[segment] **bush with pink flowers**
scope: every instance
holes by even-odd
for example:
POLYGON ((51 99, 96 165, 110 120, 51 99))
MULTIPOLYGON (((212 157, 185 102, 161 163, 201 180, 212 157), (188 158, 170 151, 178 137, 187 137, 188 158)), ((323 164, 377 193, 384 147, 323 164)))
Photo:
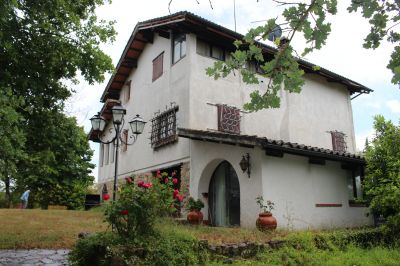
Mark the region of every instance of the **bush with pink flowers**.
POLYGON ((174 190, 173 178, 169 177, 166 173, 157 173, 155 177, 150 176, 126 177, 126 184, 122 187, 118 195, 117 201, 111 201, 107 206, 105 214, 107 221, 116 228, 118 234, 123 237, 131 238, 152 234, 154 223, 158 217, 164 216, 176 212, 176 208, 184 198, 177 189, 174 190))

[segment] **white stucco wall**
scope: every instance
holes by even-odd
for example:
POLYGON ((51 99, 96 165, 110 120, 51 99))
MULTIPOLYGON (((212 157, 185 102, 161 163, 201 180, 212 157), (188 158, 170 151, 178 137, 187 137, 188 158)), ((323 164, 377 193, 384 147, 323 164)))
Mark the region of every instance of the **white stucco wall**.
POLYGON ((190 194, 195 198, 199 198, 204 201, 206 206, 202 211, 206 220, 208 217, 208 202, 202 195, 203 192, 208 192, 210 180, 215 169, 224 160, 228 161, 233 167, 237 174, 240 187, 240 225, 246 227, 254 227, 257 215, 259 211, 255 199, 258 196, 262 195, 261 170, 261 150, 236 146, 198 141, 191 141, 190 150, 191 148, 191 167, 190 194), (242 172, 239 165, 243 154, 249 153, 252 159, 251 176, 249 179, 247 173, 242 172))
MULTIPOLYGON (((133 145, 128 147, 126 152, 120 151, 119 166, 118 172, 120 178, 133 173, 138 173, 166 167, 189 160, 189 151, 188 140, 181 138, 177 142, 155 150, 150 146, 151 126, 151 120, 157 111, 164 111, 171 107, 170 103, 173 102, 180 107, 177 113, 177 123, 178 127, 187 127, 188 122, 189 104, 189 80, 190 76, 188 55, 173 65, 171 63, 171 39, 166 39, 155 34, 153 44, 147 44, 138 60, 138 67, 132 71, 126 81, 131 80, 131 89, 130 100, 125 103, 123 93, 121 93, 121 99, 122 103, 127 110, 125 129, 129 127, 128 123, 137 113, 147 122, 143 134, 139 135, 137 142, 133 145), (152 61, 164 51, 163 66, 163 72, 162 76, 153 82, 152 79, 152 61)), ((114 179, 114 163, 99 167, 99 183, 114 179)), ((188 45, 187 55, 192 48, 188 45)), ((129 87, 124 86, 123 91, 129 87)))
POLYGON ((368 208, 358 207, 349 207, 349 197, 346 178, 349 173, 341 168, 341 164, 338 162, 326 161, 326 165, 322 165, 308 164, 308 157, 303 157, 285 154, 283 158, 278 158, 264 155, 262 158, 262 183, 264 199, 269 199, 275 203, 275 207, 274 214, 279 222, 279 226, 292 229, 349 227, 353 227, 371 224, 371 217, 367 217, 368 208), (342 204, 342 207, 316 207, 316 204, 342 204))
MULTIPOLYGON (((193 33, 187 35, 187 47, 186 56, 175 64, 171 66, 171 40, 155 35, 153 44, 147 44, 138 61, 138 68, 132 70, 127 80, 131 80, 131 96, 128 102, 124 101, 123 92, 121 99, 127 110, 126 121, 139 114, 148 122, 143 133, 139 138, 135 145, 128 147, 128 151, 120 153, 120 161, 119 171, 120 175, 128 174, 134 172, 141 172, 179 162, 189 160, 188 140, 180 138, 177 144, 170 145, 155 151, 149 146, 151 126, 150 121, 156 111, 162 111, 173 102, 180 106, 177 115, 178 127, 206 130, 217 130, 217 107, 208 104, 222 103, 240 107, 249 100, 249 93, 255 89, 265 90, 266 80, 258 85, 248 85, 243 83, 239 74, 229 76, 216 81, 205 74, 206 67, 211 66, 216 60, 196 54, 196 37, 193 33), (152 60, 164 51, 163 75, 152 83, 152 60)), ((349 152, 355 152, 355 144, 351 105, 347 89, 340 84, 327 82, 324 78, 314 75, 306 75, 306 83, 301 94, 290 94, 285 91, 280 92, 281 100, 281 108, 264 110, 253 113, 242 113, 241 130, 243 134, 265 136, 272 139, 278 139, 326 148, 332 148, 331 137, 328 131, 337 130, 345 133, 349 152)), ((110 164, 99 167, 99 176, 100 182, 111 179, 113 175, 114 164, 110 164)), ((128 89, 125 85, 123 90, 128 89)))
MULTIPOLYGON (((222 161, 226 160, 233 166, 238 176, 240 187, 241 226, 248 227, 255 227, 255 222, 260 211, 256 202, 256 197, 262 195, 265 200, 270 200, 276 204, 273 214, 277 219, 278 227, 292 229, 317 229, 343 227, 354 227, 372 224, 371 217, 366 217, 367 208, 359 207, 349 207, 349 198, 346 178, 348 174, 346 170, 341 169, 341 164, 337 162, 327 161, 325 165, 319 165, 309 164, 307 157, 294 156, 285 154, 283 158, 266 156, 263 150, 257 147, 253 148, 247 148, 236 146, 198 141, 191 141, 191 168, 190 195, 208 202, 201 194, 208 191, 210 182, 213 172, 222 161), (249 152, 251 159, 251 176, 249 179, 246 173, 242 173, 239 163, 243 155, 249 152), (342 207, 316 207, 316 204, 342 204, 342 207)), ((206 220, 208 217, 208 204, 203 211, 206 220)))
MULTIPOLYGON (((337 130, 346 133, 346 140, 349 152, 355 152, 355 143, 351 104, 348 90, 342 84, 328 82, 322 77, 311 74, 305 74, 305 84, 300 94, 292 93, 285 91, 280 91, 281 107, 277 109, 262 110, 254 113, 243 113, 241 124, 241 134, 256 135, 281 140, 300 143, 319 147, 332 149, 331 134, 327 132, 337 130)), ((217 108, 206 103, 219 104, 226 104, 242 108, 245 103, 250 101, 249 93, 257 89, 264 93, 268 81, 262 77, 263 82, 257 85, 248 85, 243 82, 239 73, 231 74, 225 78, 221 78, 217 80, 207 76, 205 69, 213 64, 217 60, 196 54, 196 49, 191 49, 190 100, 190 127, 203 130, 208 129, 217 130, 217 108)), ((197 39, 193 35, 189 44, 194 47, 197 39)))

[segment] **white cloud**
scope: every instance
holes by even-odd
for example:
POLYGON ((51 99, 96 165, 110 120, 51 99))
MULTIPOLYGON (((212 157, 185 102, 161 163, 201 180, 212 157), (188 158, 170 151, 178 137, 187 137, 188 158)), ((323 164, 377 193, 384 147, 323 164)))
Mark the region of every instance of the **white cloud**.
POLYGON ((362 132, 358 134, 357 133, 355 137, 356 139, 356 149, 357 151, 361 151, 364 150, 365 146, 366 139, 368 138, 368 141, 370 141, 374 138, 375 134, 374 136, 375 133, 373 129, 369 129, 369 130, 362 132))
POLYGON ((386 102, 387 108, 388 106, 390 110, 394 113, 400 113, 400 101, 398 100, 390 100, 386 102))

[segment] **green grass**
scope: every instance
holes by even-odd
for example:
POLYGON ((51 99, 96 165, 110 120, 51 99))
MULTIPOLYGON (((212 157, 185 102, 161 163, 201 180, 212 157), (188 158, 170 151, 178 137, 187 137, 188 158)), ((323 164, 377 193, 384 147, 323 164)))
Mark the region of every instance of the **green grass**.
MULTIPOLYGON (((288 240, 290 244, 278 250, 268 249, 258 254, 256 258, 246 259, 235 259, 233 265, 347 265, 400 265, 400 249, 377 246, 366 249, 358 247, 352 244, 342 246, 328 240, 322 247, 316 247, 315 240, 315 235, 334 234, 338 237, 349 230, 343 230, 324 232, 291 232, 280 230, 269 233, 262 233, 255 229, 233 228, 216 228, 205 226, 194 226, 179 224, 164 218, 156 227, 167 235, 172 234, 180 235, 198 239, 207 239, 211 244, 234 243, 248 241, 265 242, 271 239, 283 239, 288 240)), ((90 211, 40 210, 0 209, 0 249, 27 248, 71 248, 77 240, 78 233, 84 231, 94 232, 110 230, 109 226, 103 222, 103 214, 101 209, 90 211)), ((223 261, 216 261, 208 265, 222 265, 223 261)))
MULTIPOLYGON (((306 231, 302 232, 292 232, 285 237, 287 243, 282 249, 268 249, 258 254, 255 258, 247 259, 236 259, 232 265, 323 265, 332 266, 337 265, 344 266, 394 265, 400 265, 400 249, 392 247, 386 247, 379 244, 372 239, 371 243, 377 243, 369 248, 363 248, 357 245, 359 243, 348 243, 341 241, 337 242, 338 237, 343 236, 344 232, 348 233, 361 232, 363 230, 335 230, 337 231, 317 232, 306 231), (316 241, 316 235, 320 240, 319 245, 316 241), (324 240, 322 245, 321 240, 324 240)), ((215 261, 209 265, 223 265, 222 261, 215 261)), ((395 247, 396 243, 391 244, 395 247)))
POLYGON ((186 224, 179 224, 173 221, 169 222, 159 223, 157 227, 162 231, 178 230, 183 233, 189 235, 198 239, 207 239, 210 245, 211 244, 238 243, 247 241, 256 242, 266 242, 274 238, 281 237, 279 238, 285 237, 289 232, 285 230, 278 230, 271 232, 263 233, 256 229, 249 229, 237 227, 230 228, 203 226, 193 226, 186 224))
POLYGON ((103 231, 107 229, 108 225, 103 222, 103 216, 101 212, 69 211, 65 210, 13 209, 0 209, 0 249, 14 249, 19 248, 23 249, 30 248, 70 248, 74 245, 79 233, 83 231, 90 232, 103 231))
MULTIPOLYGON (((376 247, 368 249, 364 249, 352 246, 349 246, 347 249, 342 251, 338 250, 333 251, 323 250, 315 250, 311 251, 297 250, 293 248, 284 248, 280 250, 267 251, 260 254, 255 258, 244 260, 235 260, 233 265, 253 265, 257 266, 266 265, 302 265, 347 266, 369 266, 382 265, 389 266, 391 265, 396 266, 400 264, 400 251, 397 249, 393 249, 381 247, 376 247)), ((214 262, 208 265, 224 265, 223 262, 214 262)))

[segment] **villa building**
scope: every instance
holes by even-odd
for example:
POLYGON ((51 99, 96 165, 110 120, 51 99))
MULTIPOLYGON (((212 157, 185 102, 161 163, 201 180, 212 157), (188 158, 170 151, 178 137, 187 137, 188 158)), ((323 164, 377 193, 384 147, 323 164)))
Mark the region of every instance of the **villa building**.
MULTIPOLYGON (((238 74, 216 80, 206 75, 205 69, 218 60, 226 60, 234 49, 233 41, 244 36, 188 12, 180 12, 171 15, 138 23, 123 51, 115 72, 105 89, 101 99, 104 105, 100 113, 107 121, 111 119, 111 107, 120 103, 127 109, 126 122, 139 113, 147 123, 144 131, 133 146, 122 145, 120 149, 118 175, 122 179, 131 174, 153 173, 158 170, 170 172, 176 171, 181 188, 188 186, 188 194, 205 202, 204 215, 210 224, 217 226, 236 226, 253 227, 260 211, 254 198, 261 196, 275 203, 274 215, 278 221, 278 227, 286 227, 294 229, 315 228, 353 227, 369 224, 373 221, 366 215, 367 209, 354 200, 362 197, 361 183, 365 162, 356 152, 351 99, 372 90, 360 84, 323 68, 315 69, 311 63, 299 59, 300 66, 305 72, 305 83, 300 94, 290 93, 284 90, 280 91, 281 107, 250 113, 243 110, 243 105, 250 100, 249 94, 256 89, 264 92, 268 80, 260 76, 261 83, 257 85, 246 85, 238 74)), ((114 173, 114 145, 100 144, 99 185, 107 184, 110 191, 114 173)), ((262 44, 264 57, 268 60, 276 52, 275 48, 262 44)), ((97 133, 92 131, 88 136, 95 141, 99 138, 97 133)), ((126 129, 122 134, 125 141, 130 138, 126 129)), ((249 67, 258 68, 250 62, 249 67)), ((106 127, 104 134, 109 134, 106 127)))

